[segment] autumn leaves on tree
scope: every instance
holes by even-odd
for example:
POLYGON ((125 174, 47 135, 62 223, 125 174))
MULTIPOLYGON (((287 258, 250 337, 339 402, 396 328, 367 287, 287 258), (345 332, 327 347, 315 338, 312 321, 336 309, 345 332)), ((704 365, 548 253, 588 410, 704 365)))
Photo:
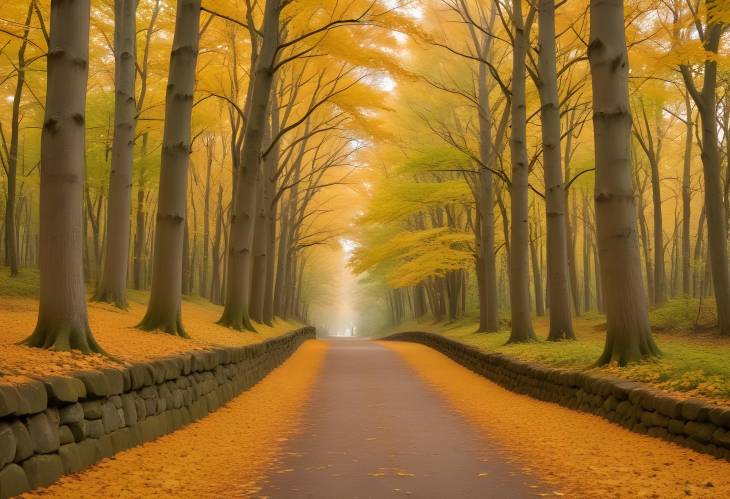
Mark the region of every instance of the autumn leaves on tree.
MULTIPOLYGON (((422 4, 422 31, 414 35, 408 67, 421 81, 403 84, 413 88, 397 104, 401 131, 398 147, 378 151, 385 178, 372 177, 375 192, 361 221, 354 269, 367 273, 372 286, 390 288, 391 322, 424 315, 424 300, 436 320, 458 321, 465 313, 443 315, 449 304, 475 300, 480 311, 479 332, 496 331, 496 308, 504 311, 501 323, 511 331, 509 342, 532 341, 531 314, 549 314, 548 340, 575 339, 571 316, 593 310, 607 314, 606 348, 597 363, 626 363, 660 355, 650 332, 649 305, 660 307, 667 301, 705 296, 710 289, 690 285, 711 272, 720 332, 726 332, 723 276, 728 270, 726 228, 710 228, 709 209, 727 223, 728 203, 719 201, 728 166, 719 159, 717 81, 723 64, 722 47, 727 48, 728 9, 716 2, 556 2, 438 0, 422 4), (391 195, 390 210, 379 206, 394 182, 413 185, 414 194, 400 200, 391 195), (706 139, 693 127, 702 101, 710 106, 706 139), (669 148, 677 151, 680 203, 666 193, 674 189, 669 148), (699 176, 692 148, 697 141, 713 151, 702 155, 703 174, 699 176), (451 285, 474 275, 476 298, 469 296, 470 286, 451 285), (395 238, 408 244, 399 251, 383 251, 395 238), (691 234, 697 234, 696 261, 690 255, 691 234), (471 197, 453 189, 452 182, 467 186, 471 197), (708 250, 702 249, 705 219, 708 231, 708 250), (647 183, 651 185, 651 202, 643 200, 647 183), (691 195, 699 189, 705 192, 704 203, 691 195), (676 223, 667 223, 667 211, 673 209, 676 223), (653 211, 652 224, 646 222, 646 207, 653 211), (416 259, 420 263, 418 275, 410 269, 416 259), (427 159, 419 155, 424 149, 432 151, 427 159), (456 256, 445 265, 443 254, 456 256), (708 266, 701 264, 707 250, 708 266)), ((722 103, 727 103, 730 87, 721 79, 722 103)))
POLYGON ((87 285, 94 289, 93 299, 126 309, 129 289, 150 290, 147 311, 138 328, 186 337, 182 304, 184 295, 197 295, 223 306, 219 325, 245 332, 283 317, 309 321, 312 307, 324 309, 322 285, 332 267, 323 255, 346 248, 368 306, 385 311, 391 324, 411 318, 453 322, 474 314, 481 333, 510 329, 510 344, 536 340, 533 315, 548 316, 548 341, 575 340, 574 315, 605 312, 607 327, 605 350, 598 363, 626 363, 660 355, 651 335, 649 310, 675 300, 714 299, 720 333, 730 334, 730 272, 726 248, 729 196, 730 78, 727 63, 729 8, 717 0, 518 1, 424 0, 417 3, 268 0, 199 1, 117 0, 104 2, 31 0, 8 11, 7 43, 0 46, 4 70, 0 154, 5 174, 3 257, 11 275, 38 264, 41 276, 39 321, 29 346, 99 352, 86 318, 87 285))

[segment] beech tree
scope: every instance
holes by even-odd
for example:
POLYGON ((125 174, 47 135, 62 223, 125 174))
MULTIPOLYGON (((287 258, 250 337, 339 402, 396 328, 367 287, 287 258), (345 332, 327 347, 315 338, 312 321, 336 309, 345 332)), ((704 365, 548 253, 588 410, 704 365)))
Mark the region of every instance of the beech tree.
POLYGON ((653 340, 649 326, 647 296, 644 287, 636 226, 636 211, 632 183, 631 154, 631 116, 629 102, 628 79, 629 64, 624 27, 624 0, 592 0, 590 6, 590 37, 588 50, 593 92, 593 115, 596 171, 595 194, 597 238, 607 325, 605 348, 597 364, 616 362, 620 365, 659 355, 659 350, 653 340))
POLYGON ((560 107, 558 92, 555 34, 555 3, 551 0, 540 0, 538 7, 539 47, 537 85, 541 102, 541 126, 545 183, 545 209, 547 229, 547 261, 548 275, 547 279, 549 302, 549 340, 575 339, 572 325, 568 260, 568 239, 566 227, 566 199, 561 152, 561 136, 560 107))
POLYGON ((200 0, 180 0, 177 5, 176 23, 170 62, 166 101, 157 213, 152 271, 152 284, 147 312, 138 327, 148 330, 160 330, 166 333, 186 337, 181 318, 181 308, 183 245, 186 213, 189 158, 191 150, 191 120, 196 74, 196 66, 199 46, 200 0))
POLYGON ((688 61, 682 62, 679 66, 687 91, 697 107, 701 123, 701 144, 704 181, 704 196, 706 215, 709 257, 712 269, 711 274, 720 330, 723 335, 730 335, 730 269, 728 265, 727 240, 727 214, 723 200, 720 151, 718 141, 717 110, 717 59, 721 37, 728 26, 722 22, 722 3, 715 0, 705 0, 705 21, 700 17, 700 13, 692 10, 696 32, 706 53, 702 66, 702 86, 698 87, 695 81, 695 75, 688 61))
POLYGON ((236 197, 231 214, 231 228, 228 255, 228 264, 225 306, 219 323, 228 327, 239 330, 253 330, 249 312, 251 269, 253 262, 253 244, 257 183, 261 181, 260 174, 260 157, 266 123, 268 106, 274 79, 275 64, 279 47, 279 22, 281 7, 279 0, 267 0, 264 10, 261 48, 257 58, 250 91, 250 105, 241 149, 240 164, 242 171, 238 173, 235 187, 236 197))
POLYGON ((532 325, 530 301, 529 272, 529 171, 530 167, 526 147, 526 53, 529 35, 529 30, 534 14, 534 9, 530 11, 527 23, 523 17, 521 0, 513 0, 511 13, 512 25, 513 65, 511 91, 511 131, 510 146, 512 171, 510 189, 511 201, 510 208, 511 230, 510 274, 511 332, 508 343, 516 343, 528 341, 535 337, 532 325))
MULTIPOLYGON (((11 276, 18 276, 18 242, 16 236, 16 222, 17 174, 19 154, 20 120, 20 107, 26 83, 26 52, 28 47, 30 32, 30 25, 34 11, 33 0, 29 4, 21 39, 21 43, 17 53, 16 83, 12 107, 10 139, 10 147, 6 148, 7 154, 3 166, 5 170, 7 181, 7 188, 4 219, 4 237, 5 263, 9 268, 11 276)), ((5 143, 5 137, 3 132, 2 137, 5 143)), ((0 124, 0 133, 2 129, 0 124)))
POLYGON ((95 340, 88 323, 82 256, 82 213, 85 155, 85 136, 86 96, 88 72, 90 6, 89 0, 51 0, 50 36, 47 63, 47 86, 41 148, 40 221, 39 261, 41 274, 38 322, 32 335, 23 342, 28 346, 59 350, 77 349, 85 353, 104 352, 95 340))
POLYGON ((135 89, 136 67, 136 12, 137 0, 115 0, 114 6, 115 24, 114 42, 115 62, 115 101, 114 130, 109 187, 109 197, 107 214, 105 255, 101 280, 95 295, 95 300, 109 302, 120 308, 127 308, 126 295, 130 232, 132 177, 137 110, 135 89))

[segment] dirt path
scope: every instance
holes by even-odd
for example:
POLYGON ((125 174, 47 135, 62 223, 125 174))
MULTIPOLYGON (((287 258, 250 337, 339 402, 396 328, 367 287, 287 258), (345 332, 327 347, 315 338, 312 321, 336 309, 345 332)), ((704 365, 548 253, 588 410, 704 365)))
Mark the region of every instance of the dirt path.
POLYGON ((262 485, 260 496, 273 498, 306 498, 329 499, 409 497, 416 498, 519 498, 552 493, 534 478, 506 460, 473 426, 449 407, 445 400, 418 377, 398 355, 374 342, 354 340, 332 340, 329 345, 323 366, 304 417, 304 430, 284 447, 285 456, 279 466, 262 485))

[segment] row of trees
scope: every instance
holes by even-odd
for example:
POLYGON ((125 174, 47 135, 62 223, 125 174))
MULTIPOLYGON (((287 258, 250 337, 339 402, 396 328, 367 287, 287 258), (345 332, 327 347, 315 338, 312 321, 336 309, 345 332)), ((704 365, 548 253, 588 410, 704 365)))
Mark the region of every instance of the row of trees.
POLYGON ((387 25, 406 26, 409 22, 397 12, 374 2, 330 3, 282 0, 217 2, 206 6, 199 0, 179 0, 174 10, 159 0, 122 0, 91 6, 89 0, 56 1, 27 0, 27 11, 15 6, 19 19, 8 21, 2 55, 8 62, 1 88, 13 85, 10 145, 1 157, 6 174, 4 258, 14 276, 21 263, 39 265, 41 278, 39 321, 27 345, 61 350, 102 351, 89 329, 86 310, 86 280, 95 285, 94 299, 126 308, 128 286, 150 289, 150 300, 140 327, 186 337, 181 310, 181 293, 197 293, 225 306, 219 323, 235 330, 254 330, 253 320, 270 325, 276 317, 306 319, 311 296, 305 296, 304 270, 310 251, 337 235, 338 221, 328 208, 355 166, 355 153, 379 133, 373 115, 379 107, 379 74, 399 70, 387 48, 396 41, 383 36, 387 25), (37 157, 40 167, 38 215, 33 212, 35 168, 29 167, 37 157), (40 151, 36 146, 35 122, 40 124, 40 151), (20 176, 24 194, 15 189, 20 176))
POLYGON ((360 221, 363 232, 354 262, 357 271, 368 271, 372 282, 393 289, 390 299, 392 319, 423 315, 426 303, 435 318, 457 318, 458 306, 443 315, 439 295, 460 304, 460 288, 449 284, 454 275, 471 276, 480 318, 479 331, 497 331, 500 310, 509 307, 510 343, 534 339, 530 312, 549 314, 549 340, 575 339, 572 316, 591 304, 606 313, 608 330, 605 351, 598 363, 625 363, 660 354, 650 335, 648 304, 661 304, 671 296, 714 295, 720 333, 730 335, 727 243, 728 207, 728 72, 721 54, 727 46, 728 9, 724 2, 680 0, 670 2, 569 0, 556 7, 555 2, 437 0, 423 4, 424 31, 413 44, 412 70, 422 77, 415 88, 431 90, 428 101, 404 98, 403 117, 418 133, 403 136, 398 146, 380 155, 399 166, 381 172, 366 214, 360 221), (414 191, 407 204, 392 202, 390 213, 381 206, 395 179, 414 191), (408 251, 382 251, 394 237, 413 242, 408 251), (443 62, 436 67, 429 63, 436 56, 443 62), (594 203, 586 202, 591 188, 594 203), (494 230, 500 218, 503 231, 494 230), (432 137, 443 145, 434 148, 432 137))

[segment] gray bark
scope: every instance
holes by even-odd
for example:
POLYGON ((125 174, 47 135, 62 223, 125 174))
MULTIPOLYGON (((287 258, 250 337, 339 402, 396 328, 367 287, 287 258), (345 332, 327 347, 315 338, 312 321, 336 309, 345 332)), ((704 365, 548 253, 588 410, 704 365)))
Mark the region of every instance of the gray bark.
POLYGON ((89 0, 51 0, 51 26, 47 64, 47 83, 45 115, 41 139, 40 221, 40 298, 38 320, 34 333, 22 343, 29 346, 58 350, 76 349, 86 353, 103 352, 92 335, 88 322, 83 267, 83 220, 82 216, 85 157, 85 118, 88 69, 90 8, 89 0))
POLYGON ((647 298, 641 274, 641 264, 636 225, 636 211, 632 183, 631 152, 631 121, 628 86, 628 58, 624 27, 624 0, 591 0, 589 56, 593 94, 593 116, 596 164, 595 192, 597 236, 607 323, 606 344, 597 364, 616 362, 621 365, 660 354, 652 338, 648 318, 647 298))
POLYGON ((535 338, 531 317, 529 274, 529 240, 528 211, 529 167, 526 146, 526 56, 527 36, 523 17, 521 0, 514 0, 512 16, 513 26, 513 62, 511 112, 512 118, 511 145, 511 231, 510 280, 511 316, 511 332, 508 343, 516 343, 529 341, 535 338))
POLYGON ((185 225, 189 160, 191 149, 191 121, 199 40, 200 0, 180 0, 177 5, 176 25, 171 56, 167 91, 157 211, 150 300, 146 314, 138 327, 148 330, 160 330, 167 333, 186 337, 181 318, 181 301, 183 253, 183 242, 185 225))
POLYGON ((211 135, 206 138, 205 144, 207 156, 206 161, 206 172, 204 198, 203 217, 203 240, 201 268, 199 283, 199 294, 204 297, 209 297, 208 275, 210 264, 209 250, 210 244, 210 208, 212 163, 213 163, 216 140, 215 135, 211 135))
MULTIPOLYGON (((717 83, 717 58, 708 57, 704 65, 703 85, 701 90, 696 89, 689 67, 680 66, 688 90, 698 108, 702 126, 701 155, 703 166, 706 219, 708 236, 708 246, 712 281, 718 315, 718 323, 721 334, 730 335, 730 270, 728 266, 726 213, 723 201, 720 154, 718 142, 716 97, 717 83)), ((707 52, 717 54, 720 40, 724 27, 719 21, 712 21, 707 25, 704 33, 703 46, 707 52)), ((717 2, 707 0, 707 9, 711 14, 717 6, 717 2)))
MULTIPOLYGON (((274 198, 276 193, 276 183, 275 172, 278 167, 280 151, 278 142, 272 149, 265 160, 265 166, 266 176, 265 181, 266 217, 267 254, 265 263, 266 267, 265 281, 263 292, 263 302, 262 321, 268 325, 272 325, 274 318, 274 295, 276 232, 277 204, 274 198)), ((278 136, 280 127, 279 122, 278 101, 275 95, 272 99, 271 134, 272 138, 278 136)))
MULTIPOLYGON (((479 288, 479 310, 480 316, 479 331, 486 332, 496 332, 499 328, 499 323, 497 299, 497 278, 495 248, 494 196, 493 175, 490 170, 482 166, 479 173, 478 194, 478 213, 479 233, 477 257, 479 288)), ((480 160, 483 165, 494 166, 496 157, 492 149, 492 119, 489 98, 489 87, 487 83, 489 72, 487 65, 481 61, 478 71, 478 84, 479 148, 480 160)), ((488 58, 491 51, 491 36, 485 34, 481 50, 481 58, 488 58)))
POLYGON ((132 177, 136 123, 135 81, 136 75, 136 10, 137 0, 115 0, 114 6, 115 16, 115 111, 106 231, 106 241, 102 277, 94 298, 98 301, 109 302, 122 309, 127 307, 126 292, 130 230, 132 177))
POLYGON ((147 154, 148 134, 144 133, 142 137, 141 157, 137 190, 135 231, 133 255, 133 288, 139 290, 145 286, 145 274, 144 276, 145 265, 144 252, 145 254, 146 222, 145 206, 146 190, 145 191, 146 178, 145 159, 147 154))
POLYGON ((16 194, 18 158, 20 127, 20 109, 26 77, 26 64, 25 55, 29 38, 30 25, 33 14, 33 5, 32 0, 29 5, 20 46, 18 50, 17 63, 17 79, 12 104, 10 145, 7 157, 7 185, 4 228, 5 265, 9 267, 11 277, 18 275, 18 240, 17 236, 16 207, 17 198, 16 194))
POLYGON ((236 179, 235 192, 236 198, 232 208, 228 255, 228 264, 225 306, 219 324, 238 330, 253 330, 249 315, 250 288, 254 229, 254 219, 256 203, 256 184, 260 179, 261 155, 269 101, 274 80, 275 65, 278 47, 280 0, 267 0, 264 10, 261 51, 256 60, 248 112, 248 118, 241 149, 239 171, 236 179))
POLYGON ((692 109, 689 94, 685 94, 686 123, 684 156, 682 180, 682 251, 681 255, 682 263, 682 292, 685 297, 691 296, 691 249, 690 245, 691 233, 691 173, 693 138, 693 128, 692 109))
POLYGON ((572 323, 568 254, 568 237, 566 225, 566 198, 562 167, 560 117, 556 61, 555 28, 555 2, 551 0, 540 0, 538 9, 539 41, 540 49, 538 63, 539 81, 538 88, 541 104, 541 114, 547 234, 547 282, 549 298, 549 340, 575 339, 572 323))

